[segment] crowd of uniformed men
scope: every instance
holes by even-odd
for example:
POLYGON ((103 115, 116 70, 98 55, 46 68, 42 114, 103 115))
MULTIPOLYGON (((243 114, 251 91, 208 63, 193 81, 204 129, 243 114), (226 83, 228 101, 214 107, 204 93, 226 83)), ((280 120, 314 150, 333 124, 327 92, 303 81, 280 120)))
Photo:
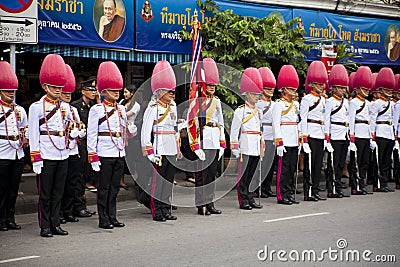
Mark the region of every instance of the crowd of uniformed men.
MULTIPOLYGON (((18 87, 18 80, 10 65, 4 61, 0 62, 0 174, 0 231, 17 230, 21 228, 15 221, 15 205, 24 163, 24 148, 29 145, 33 170, 37 175, 39 228, 41 237, 69 234, 59 226, 66 221, 77 222, 75 215, 89 217, 95 214, 86 208, 81 170, 80 149, 98 176, 97 209, 100 228, 108 229, 125 226, 117 218, 116 203, 120 179, 124 172, 124 160, 128 137, 140 140, 141 155, 153 164, 153 176, 137 178, 148 180, 149 190, 141 190, 143 204, 149 208, 154 221, 177 220, 172 213, 172 196, 175 167, 172 162, 182 157, 176 105, 174 101, 176 82, 174 71, 167 61, 159 61, 154 68, 151 80, 152 98, 148 105, 139 107, 144 110, 140 132, 132 120, 128 120, 125 106, 117 103, 119 92, 123 87, 123 78, 117 66, 111 61, 100 63, 97 75, 97 90, 103 97, 103 101, 90 107, 87 123, 81 121, 77 108, 70 105, 71 95, 75 89, 74 73, 59 55, 51 54, 44 59, 39 75, 40 83, 46 94, 30 106, 28 116, 23 108, 15 103, 15 93, 18 87)), ((344 196, 341 178, 348 157, 351 195, 368 195, 366 178, 369 165, 376 166, 378 171, 372 178, 373 192, 390 192, 395 190, 388 187, 389 178, 395 178, 396 189, 400 189, 399 172, 398 134, 400 111, 400 74, 394 75, 391 69, 384 67, 374 76, 368 67, 363 66, 349 76, 344 66, 339 64, 334 65, 329 75, 322 61, 313 61, 309 67, 305 85, 306 93, 298 103, 299 76, 292 65, 283 65, 276 79, 268 67, 244 69, 239 89, 246 103, 236 109, 231 123, 230 146, 232 155, 239 159, 237 190, 240 209, 249 210, 263 208, 254 198, 257 192, 262 197, 277 197, 277 203, 285 205, 300 204, 296 198, 299 155, 304 154, 303 186, 304 201, 317 201, 326 200, 319 192, 324 153, 328 155, 328 162, 333 168, 326 178, 327 198, 340 198, 344 196), (276 195, 271 190, 272 177, 276 169, 276 195), (253 180, 258 164, 261 164, 261 178, 253 180), (275 88, 280 92, 280 97, 273 102, 275 88), (366 99, 371 93, 375 96, 371 102, 366 99), (392 173, 392 157, 396 171, 392 173)), ((205 85, 199 91, 201 116, 189 113, 186 127, 191 149, 205 167, 195 175, 195 197, 199 215, 222 214, 214 205, 214 196, 217 167, 226 147, 224 123, 221 101, 214 95, 219 81, 218 67, 212 59, 206 58, 204 62, 205 85)))

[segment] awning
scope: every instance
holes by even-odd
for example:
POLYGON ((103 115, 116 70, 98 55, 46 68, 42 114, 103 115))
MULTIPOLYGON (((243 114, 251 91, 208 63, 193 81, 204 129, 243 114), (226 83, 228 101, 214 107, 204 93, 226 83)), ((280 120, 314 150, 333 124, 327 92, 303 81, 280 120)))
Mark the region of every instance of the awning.
POLYGON ((134 51, 107 50, 103 49, 89 48, 85 47, 63 46, 59 45, 37 44, 39 45, 25 45, 20 53, 39 53, 50 54, 52 53, 61 55, 61 56, 99 59, 121 61, 127 61, 145 63, 155 63, 161 60, 166 60, 173 64, 179 64, 190 61, 191 55, 181 54, 159 53, 140 52, 134 51))

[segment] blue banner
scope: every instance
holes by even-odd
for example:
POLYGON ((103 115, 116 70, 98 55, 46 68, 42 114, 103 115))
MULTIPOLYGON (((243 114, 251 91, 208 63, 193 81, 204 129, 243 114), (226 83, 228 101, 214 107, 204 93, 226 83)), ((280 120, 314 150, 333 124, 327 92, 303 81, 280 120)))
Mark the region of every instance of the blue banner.
MULTIPOLYGON (((150 52, 160 52, 186 54, 192 54, 192 46, 191 41, 184 41, 179 37, 179 32, 184 26, 189 32, 191 29, 191 19, 196 8, 198 13, 198 19, 202 24, 211 18, 212 14, 199 9, 195 0, 188 1, 176 0, 136 0, 136 39, 135 50, 150 52)), ((292 18, 292 10, 285 8, 280 8, 263 5, 233 1, 216 1, 217 5, 221 6, 223 10, 226 9, 231 9, 237 14, 245 16, 263 17, 267 16, 273 12, 279 16, 282 20, 287 21, 292 18)))
POLYGON ((133 50, 134 38, 133 0, 38 0, 38 27, 39 43, 79 46, 114 49, 133 50))
POLYGON ((317 49, 313 49, 307 59, 312 60, 319 59, 320 51, 324 43, 332 43, 350 42, 349 52, 353 52, 358 56, 363 56, 355 61, 365 64, 388 65, 400 65, 400 22, 374 18, 348 16, 336 14, 298 9, 293 9, 293 16, 301 18, 300 26, 307 32, 304 36, 308 41, 319 44, 317 49))

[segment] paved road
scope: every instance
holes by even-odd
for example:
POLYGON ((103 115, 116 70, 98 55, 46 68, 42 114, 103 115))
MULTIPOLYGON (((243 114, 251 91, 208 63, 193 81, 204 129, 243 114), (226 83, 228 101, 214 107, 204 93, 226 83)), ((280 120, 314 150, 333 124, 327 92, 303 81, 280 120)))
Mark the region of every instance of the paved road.
MULTIPOLYGON (((69 223, 63 227, 71 233, 68 237, 39 238, 36 214, 18 215, 17 220, 24 228, 20 231, 1 232, 0 266, 229 266, 260 266, 288 264, 279 262, 277 252, 263 262, 265 247, 268 246, 268 255, 273 250, 285 250, 279 254, 293 265, 297 250, 300 260, 304 250, 315 250, 317 257, 321 257, 321 252, 330 248, 332 260, 341 251, 344 256, 350 250, 358 250, 361 256, 364 250, 370 250, 372 254, 366 253, 369 258, 374 259, 377 254, 394 255, 400 262, 400 191, 393 193, 376 193, 370 196, 355 196, 315 203, 303 202, 299 205, 285 206, 277 205, 274 199, 262 199, 263 209, 250 211, 239 210, 237 206, 236 193, 232 192, 217 202, 216 206, 224 211, 222 215, 205 217, 197 215, 194 208, 179 208, 174 214, 178 216, 178 221, 162 223, 153 222, 147 209, 132 201, 118 202, 118 218, 128 225, 123 229, 101 230, 97 227, 97 217, 85 219, 73 224, 69 223), (338 239, 345 239, 347 246, 338 250, 338 239), (18 257, 18 261, 7 262, 18 257)), ((303 266, 344 266, 343 260, 331 261, 327 251, 322 262, 307 261, 295 264, 303 266)), ((361 261, 349 265, 360 266, 376 266, 378 263, 361 261)), ((385 263, 389 266, 400 266, 396 263, 385 263)))

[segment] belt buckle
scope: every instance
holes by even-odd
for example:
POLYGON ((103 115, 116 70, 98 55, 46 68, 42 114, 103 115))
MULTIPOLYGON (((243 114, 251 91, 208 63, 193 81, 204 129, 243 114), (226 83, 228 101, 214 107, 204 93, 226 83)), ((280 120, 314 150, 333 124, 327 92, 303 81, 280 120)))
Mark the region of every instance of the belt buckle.
POLYGON ((64 135, 63 131, 59 131, 58 133, 59 137, 63 137, 64 135))
POLYGON ((392 122, 390 120, 389 123, 390 127, 392 124, 392 122))
POLYGON ((347 122, 345 122, 345 127, 348 127, 349 125, 349 123, 347 122))
POLYGON ((17 141, 18 140, 18 136, 12 136, 11 139, 13 141, 17 141))
POLYGON ((118 132, 117 131, 115 135, 117 138, 120 137, 120 133, 118 132))

